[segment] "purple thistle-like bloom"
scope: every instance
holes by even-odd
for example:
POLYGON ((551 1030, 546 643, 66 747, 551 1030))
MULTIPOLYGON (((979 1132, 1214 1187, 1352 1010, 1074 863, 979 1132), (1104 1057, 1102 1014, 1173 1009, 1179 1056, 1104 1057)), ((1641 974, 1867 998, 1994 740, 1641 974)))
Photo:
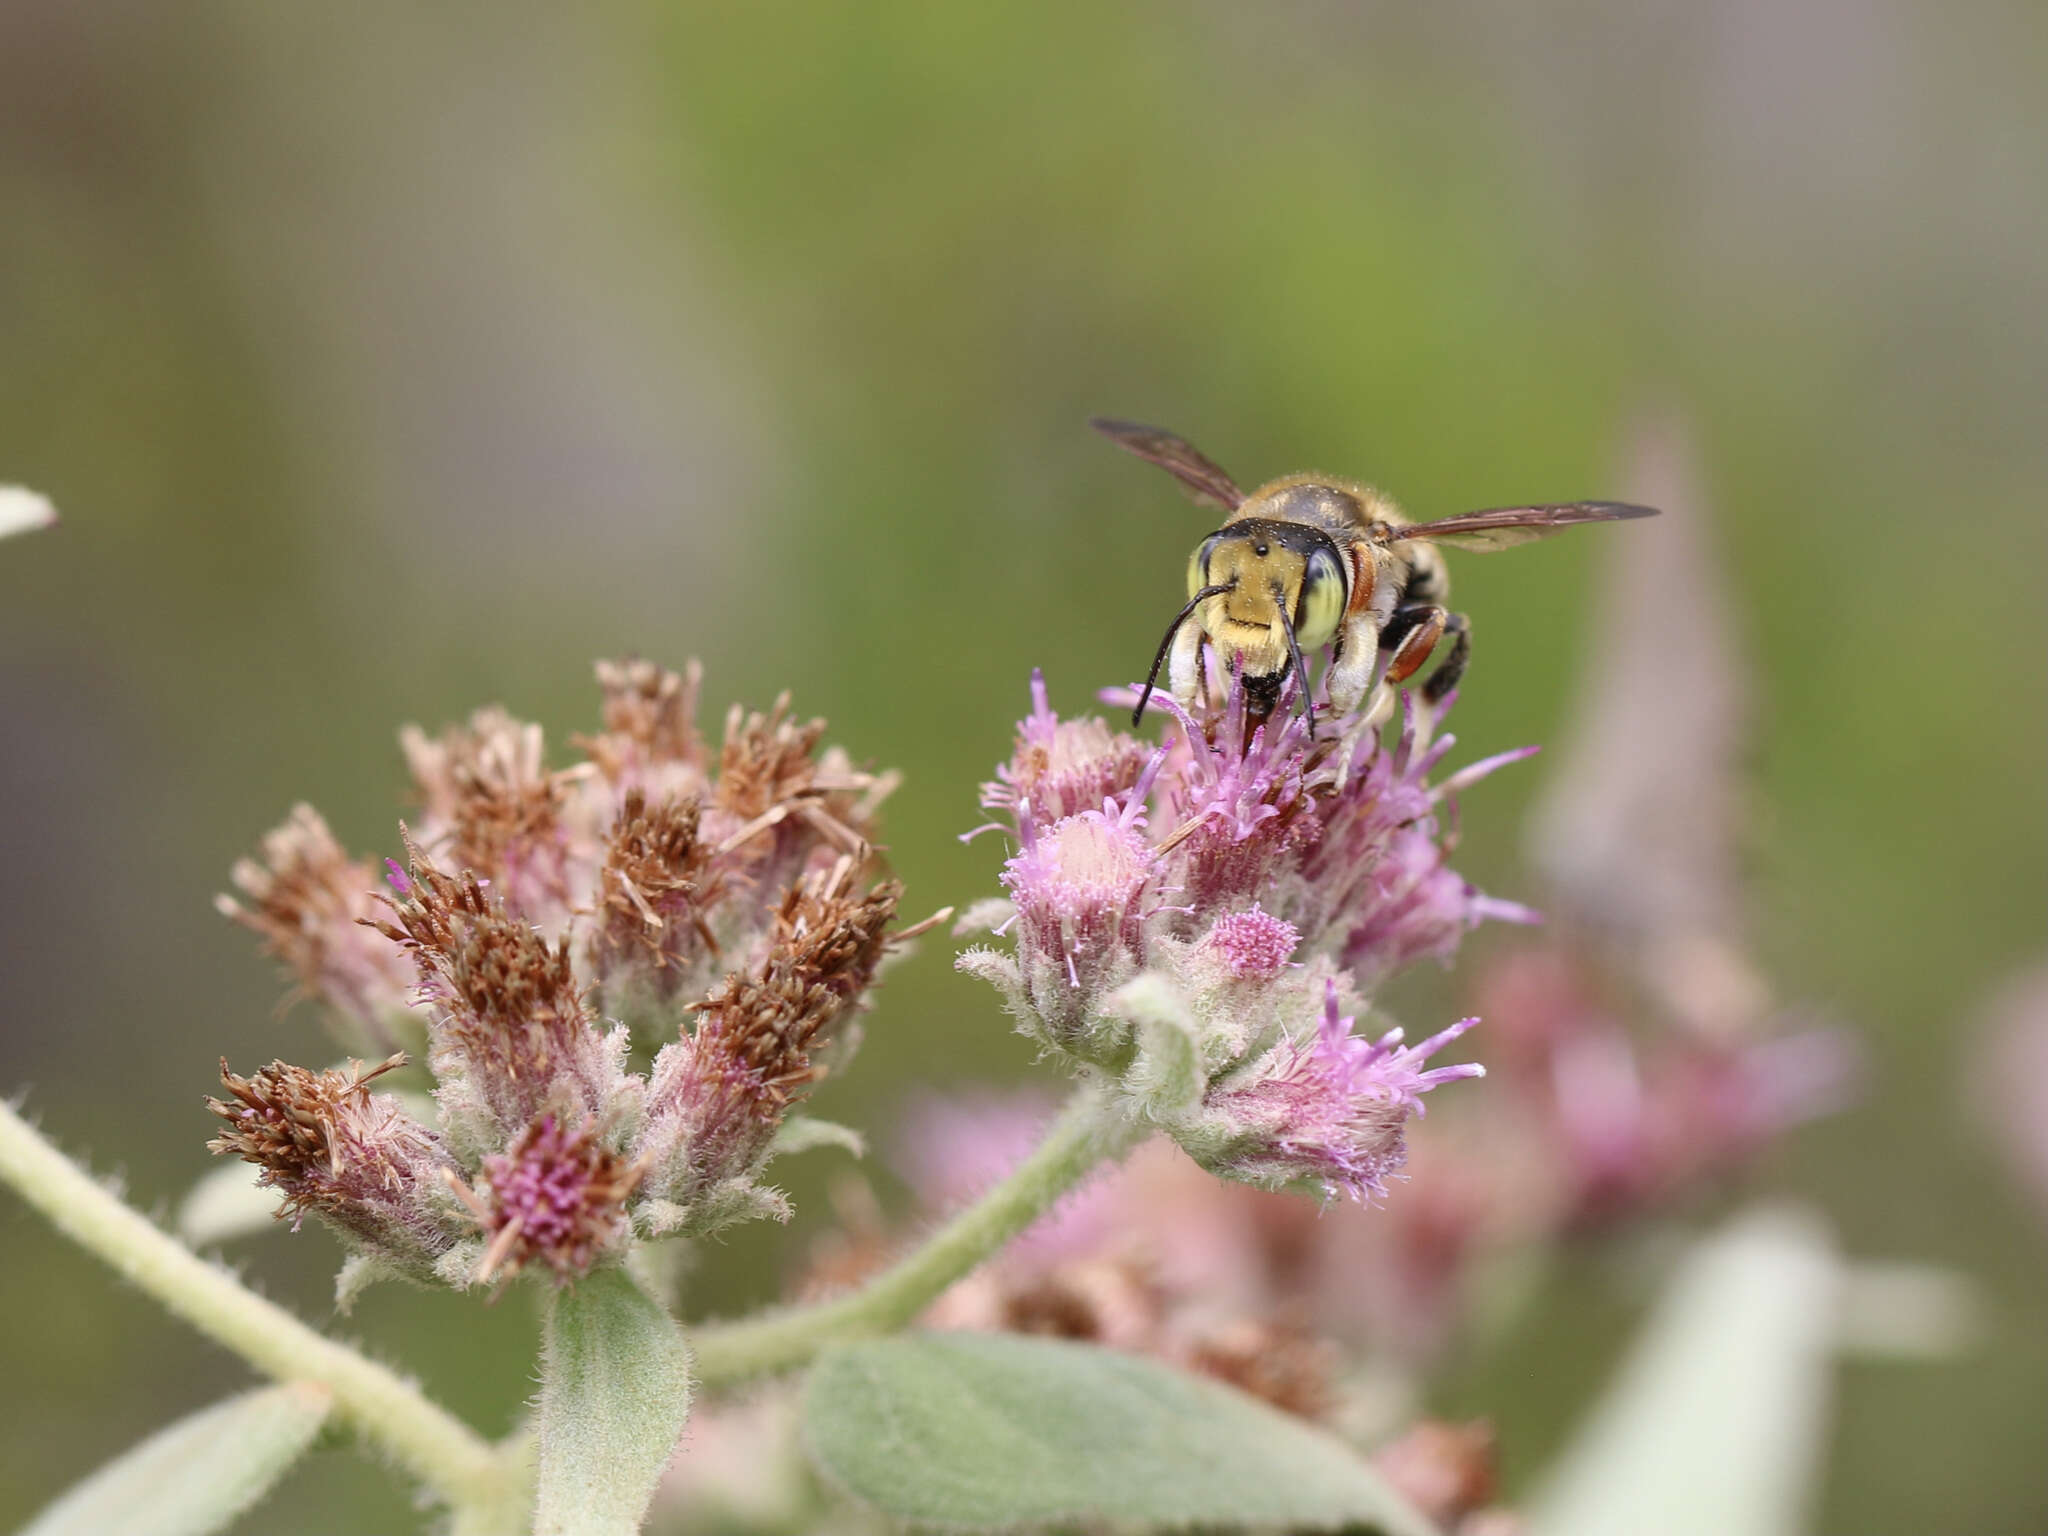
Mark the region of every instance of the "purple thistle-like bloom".
POLYGON ((1073 1046, 1103 994, 1136 972, 1144 948, 1145 896, 1157 863, 1154 847, 1145 835, 1144 796, 1154 770, 1150 765, 1121 802, 1067 817, 1042 830, 1026 805, 1019 807, 1023 849, 1005 864, 1001 879, 1015 904, 1018 951, 1026 994, 1054 1032, 1073 1046))
POLYGON ((1403 1032, 1395 1028, 1375 1040, 1352 1034, 1353 1017, 1340 1017, 1337 986, 1327 983, 1322 1023, 1311 1037, 1285 1042, 1267 1059, 1266 1070, 1249 1083, 1211 1094, 1205 1108, 1227 1128, 1227 1138, 1215 1153, 1197 1159, 1236 1180, 1275 1187, 1311 1182, 1363 1203, 1385 1194, 1386 1180, 1406 1162, 1404 1131, 1409 1117, 1424 1113, 1422 1094, 1447 1082, 1485 1075, 1477 1062, 1425 1069, 1422 1063, 1477 1022, 1466 1018, 1415 1046, 1402 1045, 1403 1032))
POLYGON ((478 1271, 481 1279, 501 1270, 513 1274, 532 1261, 547 1265, 559 1284, 587 1272, 602 1251, 622 1241, 629 1228, 625 1203, 644 1170, 603 1145, 592 1123, 574 1132, 564 1130, 553 1115, 545 1115, 528 1128, 505 1154, 486 1157, 483 1168, 490 1197, 481 1217, 492 1238, 478 1271))
MULTIPOLYGON (((1486 920, 1531 923, 1541 919, 1525 906, 1488 897, 1445 865, 1448 843, 1438 823, 1437 810, 1462 789, 1537 750, 1529 747, 1486 758, 1431 786, 1428 778, 1457 740, 1449 734, 1425 743, 1412 699, 1404 693, 1402 729, 1394 745, 1353 764, 1334 757, 1320 764, 1311 786, 1318 795, 1322 835, 1301 861, 1303 926, 1323 930, 1340 963, 1367 987, 1420 958, 1448 961, 1465 934, 1486 920)), ((1454 702, 1454 695, 1439 706, 1438 717, 1454 702)))
POLYGON ((1300 934, 1293 924, 1266 912, 1256 903, 1247 911, 1226 913, 1211 927, 1205 944, 1219 956, 1232 977, 1239 980, 1271 980, 1287 965, 1300 941, 1300 934))
POLYGON ((1034 668, 1031 683, 1032 711, 1018 725, 1013 758, 996 769, 997 779, 982 785, 981 802, 985 809, 1004 811, 1019 822, 1027 814, 1038 825, 1050 826, 1067 817, 1100 808, 1130 789, 1138 780, 1153 752, 1128 734, 1113 730, 1097 716, 1062 720, 1050 708, 1042 673, 1034 668))
POLYGON ((1291 964, 1333 964, 1364 990, 1420 957, 1448 959, 1465 933, 1486 920, 1532 921, 1533 912, 1483 895, 1444 864, 1449 840, 1438 815, 1457 791, 1524 753, 1503 754, 1431 784, 1453 738, 1426 739, 1438 711, 1409 710, 1397 737, 1385 747, 1361 719, 1321 714, 1314 724, 1292 708, 1291 684, 1269 718, 1253 721, 1243 684, 1233 682, 1215 711, 1194 713, 1169 698, 1157 701, 1174 722, 1164 745, 1130 778, 1137 744, 1098 721, 1061 721, 1048 707, 1042 680, 1034 674, 1031 713, 1019 726, 1019 753, 983 793, 983 806, 1010 813, 1020 847, 1001 874, 1014 912, 1015 957, 982 948, 961 962, 1004 990, 1024 1030, 1056 1050, 1122 1072, 1132 1038, 1115 990, 1143 971, 1160 975, 1178 990, 1199 1022, 1199 1055, 1216 1074, 1287 1036, 1305 1032, 1313 995, 1282 997, 1281 971, 1291 964), (1098 806, 1069 811, 1074 794, 1118 784, 1098 806), (1066 812, 1048 824, 1040 809, 1066 812))

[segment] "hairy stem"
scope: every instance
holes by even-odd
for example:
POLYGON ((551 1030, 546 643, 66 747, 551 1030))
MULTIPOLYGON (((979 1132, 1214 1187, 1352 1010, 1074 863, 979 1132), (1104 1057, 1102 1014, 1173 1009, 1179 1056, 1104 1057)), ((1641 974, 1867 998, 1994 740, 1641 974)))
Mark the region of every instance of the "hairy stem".
POLYGON ((1089 1088, 1073 1098, 1035 1151, 1004 1180, 938 1230, 923 1246, 855 1292, 814 1306, 784 1310, 728 1324, 695 1328, 691 1334, 699 1383, 709 1389, 805 1364, 829 1343, 890 1332, 906 1325, 945 1289, 995 1253, 1104 1162, 1122 1157, 1148 1134, 1148 1128, 1089 1088))
POLYGON ((9 1105, 0 1101, 0 1176, 65 1234, 191 1325, 277 1380, 316 1382, 331 1390, 337 1411, 450 1505, 480 1512, 501 1507, 518 1493, 516 1472, 483 1438, 390 1370, 315 1331, 283 1309, 250 1291, 223 1268, 199 1257, 118 1198, 41 1136, 9 1105))

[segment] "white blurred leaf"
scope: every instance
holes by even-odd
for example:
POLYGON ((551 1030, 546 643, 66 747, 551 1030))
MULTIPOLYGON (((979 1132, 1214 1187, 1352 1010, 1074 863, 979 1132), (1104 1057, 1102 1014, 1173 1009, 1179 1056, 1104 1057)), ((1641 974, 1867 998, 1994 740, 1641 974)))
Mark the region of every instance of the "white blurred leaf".
POLYGON ((0 538, 51 526, 57 519, 55 508, 47 498, 21 487, 0 485, 0 538))
POLYGON ((331 1397, 323 1387, 294 1382, 251 1392, 199 1411, 167 1427, 88 1477, 39 1514, 18 1536, 203 1536, 223 1530, 261 1499, 309 1447, 328 1413, 331 1397))
POLYGON ((276 1215, 282 1196, 275 1190, 258 1185, 259 1171, 237 1157, 211 1169, 197 1181, 178 1208, 175 1224, 178 1234, 191 1246, 202 1247, 279 1226, 276 1215))
POLYGON ((1698 1245, 1681 1265, 1613 1383, 1528 1510, 1530 1536, 1792 1536, 1801 1531, 1821 1460, 1836 1331, 1839 1270, 1825 1235, 1813 1218, 1798 1211, 1770 1210, 1748 1213, 1698 1245))

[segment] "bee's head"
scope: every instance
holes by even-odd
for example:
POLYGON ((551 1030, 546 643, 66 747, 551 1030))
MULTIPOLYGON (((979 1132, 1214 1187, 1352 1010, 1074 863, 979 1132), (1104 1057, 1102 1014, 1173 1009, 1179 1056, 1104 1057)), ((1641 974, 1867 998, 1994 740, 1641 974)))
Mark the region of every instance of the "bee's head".
POLYGON ((1332 538, 1319 528, 1306 523, 1249 519, 1230 524, 1204 540, 1191 557, 1188 575, 1189 597, 1206 588, 1225 589, 1204 600, 1198 612, 1200 623, 1220 649, 1243 658, 1243 671, 1253 676, 1282 672, 1290 665, 1292 649, 1313 650, 1334 640, 1348 600, 1347 570, 1332 538))
MULTIPOLYGON (((1189 600, 1163 639, 1151 673, 1154 679, 1181 625, 1193 617, 1244 678, 1277 678, 1292 666, 1300 677, 1302 701, 1307 705, 1308 681, 1302 653, 1333 641, 1349 598, 1347 567, 1331 537, 1313 524, 1242 518, 1211 535, 1193 552, 1188 569, 1189 600)), ((1141 714, 1153 684, 1149 679, 1133 720, 1141 714)))

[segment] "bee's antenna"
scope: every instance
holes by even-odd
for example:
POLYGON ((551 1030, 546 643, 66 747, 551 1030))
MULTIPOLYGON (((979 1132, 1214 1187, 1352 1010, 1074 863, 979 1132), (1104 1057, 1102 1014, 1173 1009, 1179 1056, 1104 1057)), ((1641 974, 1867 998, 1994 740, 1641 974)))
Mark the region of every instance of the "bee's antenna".
POLYGON ((1220 584, 1205 587, 1192 596, 1168 628, 1157 651, 1146 682, 1132 715, 1133 727, 1139 724, 1155 687, 1157 675, 1165 661, 1177 631, 1203 601, 1230 591, 1232 584, 1220 584))
POLYGON ((1301 651, 1282 590, 1276 585, 1273 590, 1285 633, 1294 669, 1298 679, 1302 703, 1311 733, 1314 727, 1315 713, 1310 690, 1310 681, 1304 657, 1301 651))

